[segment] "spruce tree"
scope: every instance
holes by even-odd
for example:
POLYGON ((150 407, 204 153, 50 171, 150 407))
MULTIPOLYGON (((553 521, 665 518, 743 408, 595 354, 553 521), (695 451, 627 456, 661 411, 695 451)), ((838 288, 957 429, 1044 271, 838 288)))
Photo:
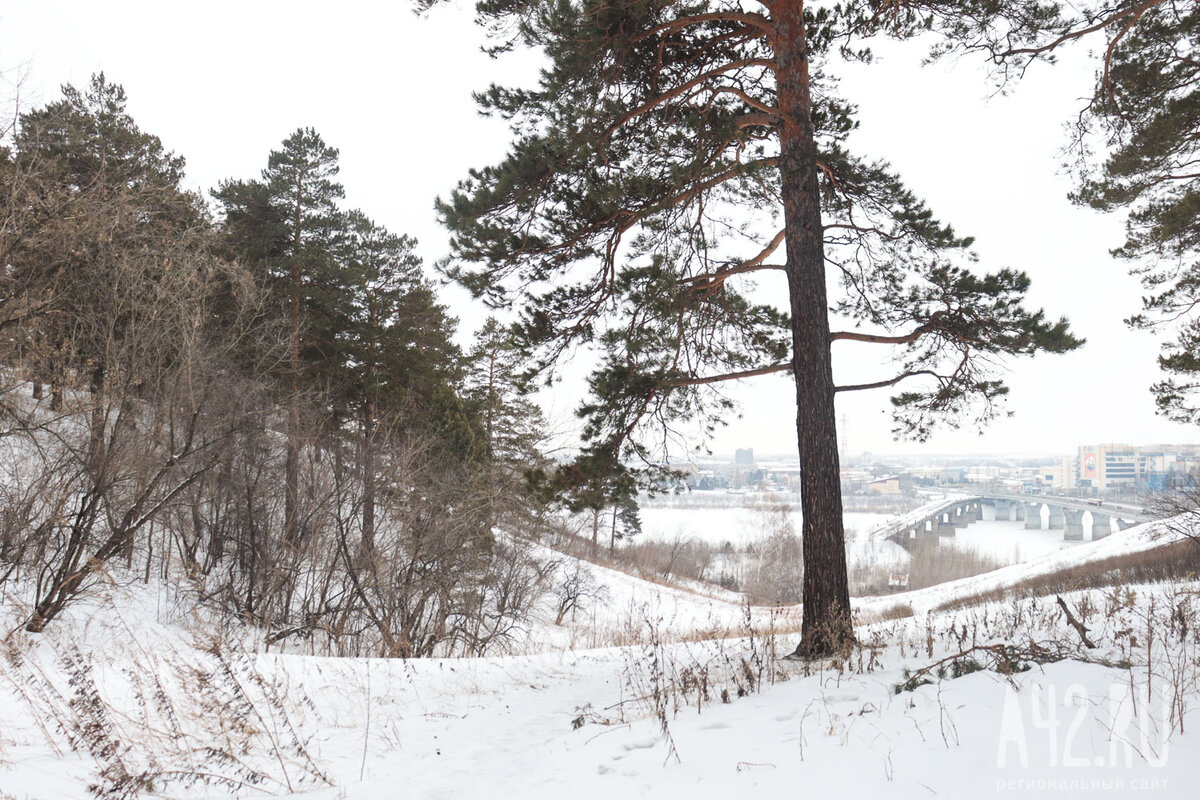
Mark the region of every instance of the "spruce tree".
POLYGON ((1038 3, 866 3, 814 6, 799 0, 762 0, 753 8, 728 0, 507 0, 484 0, 476 10, 497 34, 496 51, 522 45, 541 48, 549 62, 536 88, 491 87, 479 96, 484 112, 509 119, 516 139, 502 163, 473 172, 438 209, 453 234, 450 275, 487 301, 520 309, 519 339, 533 370, 550 376, 557 361, 580 347, 595 346, 603 361, 590 377, 591 398, 582 409, 587 446, 580 462, 580 486, 589 487, 601 469, 616 472, 656 460, 641 432, 696 415, 714 425, 729 404, 711 389, 725 381, 787 371, 795 384, 804 523, 803 655, 831 653, 851 637, 834 404, 835 392, 904 385, 893 398, 897 433, 924 439, 937 418, 987 422, 1008 390, 994 370, 1002 356, 1066 351, 1079 344, 1065 324, 1021 306, 1029 278, 1011 268, 977 276, 970 267, 969 241, 941 223, 884 163, 860 159, 846 149, 855 123, 853 106, 839 98, 828 67, 839 58, 870 58, 860 39, 879 32, 908 37, 932 27, 961 42, 1004 12, 1015 16, 1009 30, 1021 33, 1020 13, 1036 13, 1038 3), (831 349, 833 342, 871 343, 896 348, 897 372, 861 385, 834 386, 831 349), (754 301, 744 279, 783 273, 787 303, 754 301), (841 285, 839 298, 827 297, 827 267, 841 285), (831 307, 850 327, 831 331, 831 307))
POLYGON ((530 476, 546 473, 549 463, 541 449, 547 435, 547 423, 539 408, 528 396, 530 386, 523 380, 524 364, 520 351, 515 347, 510 330, 493 317, 489 317, 476 335, 475 343, 467 354, 463 388, 463 398, 479 421, 493 521, 496 525, 521 524, 520 514, 528 516, 542 505, 530 476))

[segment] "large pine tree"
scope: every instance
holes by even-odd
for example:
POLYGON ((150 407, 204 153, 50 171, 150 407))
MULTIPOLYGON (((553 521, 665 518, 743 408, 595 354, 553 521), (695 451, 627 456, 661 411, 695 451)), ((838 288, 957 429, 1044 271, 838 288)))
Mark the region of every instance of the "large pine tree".
MULTIPOLYGON (((536 89, 492 87, 479 97, 485 112, 509 119, 516 137, 510 154, 498 165, 474 172, 438 208, 453 233, 454 278, 492 303, 520 308, 519 336, 534 368, 547 370, 579 346, 596 346, 603 359, 590 381, 593 398, 584 406, 587 474, 653 456, 639 434, 656 421, 664 431, 679 417, 719 418, 728 404, 708 389, 728 380, 789 371, 795 383, 804 524, 803 655, 830 653, 851 637, 834 407, 835 392, 905 384, 894 400, 898 433, 924 438, 937 417, 990 419, 1007 389, 993 371, 999 356, 1068 351, 1079 344, 1066 327, 1022 306, 1028 277, 1009 269, 979 276, 970 271, 969 242, 938 221, 883 163, 861 160, 846 149, 855 109, 838 97, 827 67, 837 57, 867 57, 858 39, 882 30, 905 37, 932 26, 962 40, 999 13, 995 3, 852 3, 810 7, 802 0, 761 0, 754 9, 730 0, 484 0, 476 9, 498 34, 497 51, 521 44, 542 49, 549 62, 536 89), (831 346, 836 340, 894 347, 898 370, 876 381, 852 386, 834 386, 831 346), (786 302, 756 302, 744 281, 749 275, 784 277, 786 302), (827 269, 841 286, 836 301, 827 296, 827 269), (831 331, 831 307, 850 327, 831 331)), ((1010 11, 1034 9, 1037 3, 1019 2, 1010 11)))
POLYGON ((338 181, 338 153, 313 129, 298 129, 270 154, 260 180, 225 181, 213 194, 222 207, 225 239, 231 253, 251 265, 274 294, 278 319, 288 338, 287 363, 277 376, 288 408, 284 532, 286 540, 296 544, 301 534, 299 461, 303 436, 310 433, 335 434, 348 422, 359 423, 363 492, 362 539, 369 550, 376 534, 376 457, 380 448, 380 422, 387 421, 394 435, 396 418, 404 414, 407 428, 426 426, 460 439, 472 439, 455 387, 459 353, 452 341, 454 323, 424 278, 413 238, 390 232, 359 211, 344 212, 338 204, 345 191, 338 181), (318 432, 302 422, 302 407, 315 409, 323 421, 318 432))
POLYGON ((0 250, 6 268, 0 288, 8 321, 25 325, 24 337, 33 357, 35 394, 46 379, 54 386, 53 405, 61 403, 61 383, 83 375, 94 391, 101 390, 109 368, 106 342, 129 321, 104 298, 123 262, 131 255, 164 251, 205 224, 195 197, 182 189, 184 159, 166 150, 158 137, 142 131, 127 111, 125 90, 100 73, 93 76, 85 90, 65 85, 62 99, 22 115, 14 140, 12 185, 21 190, 2 192, 13 227, 7 227, 0 250))

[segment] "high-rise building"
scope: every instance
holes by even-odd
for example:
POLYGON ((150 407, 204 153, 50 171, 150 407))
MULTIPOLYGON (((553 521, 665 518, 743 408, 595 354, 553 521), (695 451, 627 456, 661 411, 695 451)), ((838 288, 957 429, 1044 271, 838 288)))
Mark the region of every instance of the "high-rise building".
POLYGON ((755 462, 753 448, 740 448, 735 450, 735 464, 740 465, 753 465, 755 462))
POLYGON ((1108 492, 1125 488, 1165 488, 1193 475, 1200 466, 1200 445, 1148 445, 1100 444, 1079 446, 1076 464, 1078 488, 1088 491, 1108 492))

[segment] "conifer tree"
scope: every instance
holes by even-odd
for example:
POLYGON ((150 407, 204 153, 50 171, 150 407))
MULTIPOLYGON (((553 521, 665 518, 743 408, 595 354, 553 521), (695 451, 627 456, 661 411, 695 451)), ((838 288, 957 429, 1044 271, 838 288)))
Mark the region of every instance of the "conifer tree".
MULTIPOLYGON (((1179 422, 1200 423, 1200 406, 1195 398, 1200 387, 1200 316, 1194 312, 1200 303, 1200 105, 1200 3, 1122 2, 1104 17, 1104 55, 1092 98, 1081 119, 1081 140, 1094 130, 1104 134, 1109 153, 1099 168, 1086 171, 1074 200, 1105 211, 1126 210, 1126 241, 1113 254, 1130 262, 1146 289, 1142 311, 1129 320, 1136 327, 1163 328, 1173 337, 1165 343, 1158 363, 1169 376, 1152 387, 1160 413, 1179 422)), ((1096 25, 1093 16, 1074 22, 1080 32, 1096 25)))
POLYGON ((1174 337, 1165 342, 1159 364, 1169 377, 1152 387, 1160 413, 1179 422, 1200 423, 1196 394, 1200 387, 1200 318, 1194 312, 1200 300, 1200 169, 1200 116, 1195 112, 1200 103, 1200 4, 1167 0, 1094 0, 1080 3, 1047 2, 1015 26, 1018 35, 1012 37, 1002 26, 980 23, 966 27, 941 50, 983 51, 1002 83, 1022 77, 1032 59, 1052 59, 1060 49, 1074 42, 1096 43, 1099 63, 1091 96, 1075 120, 1075 135, 1070 148, 1078 158, 1079 188, 1071 196, 1076 203, 1107 211, 1126 210, 1126 240, 1112 255, 1129 261, 1148 293, 1142 298, 1142 310, 1127 320, 1133 327, 1159 329, 1174 337))
POLYGON ((546 430, 540 409, 527 396, 529 388, 523 378, 524 367, 520 352, 516 348, 510 331, 494 317, 489 317, 476 335, 476 342, 467 357, 470 371, 466 381, 466 396, 478 409, 485 438, 486 455, 489 461, 511 470, 530 466, 537 461, 537 443, 546 430))
MULTIPOLYGON (((167 151, 158 138, 141 130, 129 114, 123 89, 97 74, 85 90, 64 86, 62 99, 24 114, 0 174, 0 259, 5 359, 13 384, 32 372, 35 390, 44 379, 51 383, 50 408, 64 411, 63 419, 47 419, 37 407, 5 403, 7 446, 25 449, 31 456, 21 468, 40 482, 39 501, 25 509, 38 575, 27 631, 40 632, 120 555, 131 556, 140 533, 167 514, 178 498, 214 470, 230 437, 246 423, 231 395, 226 348, 246 329, 214 326, 215 287, 245 287, 240 270, 213 255, 211 227, 197 198, 182 188, 184 160, 167 151), (88 390, 66 393, 63 387, 83 385, 88 390)), ((232 290, 227 300, 230 312, 239 299, 232 290)), ((240 293, 250 306, 252 292, 240 293)))
POLYGON ((828 66, 838 58, 870 58, 860 40, 879 31, 907 37, 932 27, 959 43, 1008 13, 1008 28, 1018 39, 1040 4, 906 2, 811 5, 801 0, 762 0, 753 7, 729 0, 484 0, 476 10, 498 35, 497 52, 522 44, 542 49, 549 62, 536 88, 491 87, 479 96, 483 110, 510 120, 515 138, 510 154, 498 165, 474 171, 438 208, 453 234, 453 277, 490 303, 520 308, 519 340, 534 370, 550 374, 562 356, 586 345, 598 348, 603 361, 590 380, 580 484, 655 458, 639 434, 655 421, 663 430, 681 416, 718 420, 729 404, 710 389, 725 381, 787 371, 795 382, 804 525, 804 618, 800 654, 817 655, 837 650, 851 635, 834 408, 834 392, 904 385, 893 398, 897 433, 924 439, 937 419, 988 421, 1007 390, 994 371, 1002 356, 1065 351, 1079 345, 1065 324, 1021 306, 1029 278, 1011 268, 977 276, 970 268, 969 240, 940 223, 882 162, 864 160, 848 152, 846 138, 855 125, 853 106, 838 97, 828 66), (860 385, 834 386, 831 349, 835 341, 895 347, 896 373, 860 385), (752 300, 745 278, 783 273, 782 307, 752 300), (827 267, 840 282, 840 298, 827 297, 827 267), (831 307, 848 328, 830 330, 831 307))
POLYGON ((539 504, 533 498, 537 488, 530 485, 531 475, 544 473, 549 463, 541 449, 546 436, 546 422, 539 407, 528 398, 529 385, 523 380, 524 364, 520 351, 514 346, 511 331, 493 317, 489 317, 476 335, 475 344, 468 353, 463 395, 469 407, 478 418, 482 434, 484 457, 494 520, 500 525, 516 511, 527 510, 539 504))
POLYGON ((52 406, 61 402, 60 385, 70 372, 86 372, 93 392, 101 390, 108 367, 104 342, 127 321, 96 314, 107 306, 100 298, 123 258, 167 248, 206 224, 195 197, 182 189, 184 159, 166 150, 159 138, 141 130, 126 109, 125 90, 99 73, 92 77, 85 91, 66 84, 62 99, 22 115, 14 138, 13 179, 20 179, 24 191, 5 194, 7 202, 17 205, 6 217, 19 210, 27 230, 5 239, 3 292, 12 317, 22 320, 37 356, 33 365, 35 395, 46 378, 54 385, 52 406))
POLYGON ((336 180, 338 154, 312 129, 299 129, 271 154, 260 181, 226 181, 213 193, 224 211, 223 225, 229 250, 255 267, 274 290, 288 335, 288 365, 281 377, 289 410, 286 470, 285 537, 294 543, 298 535, 300 422, 301 395, 318 386, 325 433, 339 435, 342 424, 353 419, 361 428, 360 454, 363 483, 362 540, 369 550, 375 537, 377 457, 380 447, 380 421, 406 415, 409 429, 425 424, 465 443, 474 437, 455 393, 459 353, 452 341, 454 323, 423 276, 413 238, 392 233, 359 211, 343 212, 337 204, 344 191, 336 180))
POLYGON ((358 210, 345 215, 345 234, 337 253, 337 279, 328 281, 330 323, 331 357, 339 364, 334 387, 338 402, 347 406, 361 419, 363 488, 362 538, 369 549, 375 534, 376 457, 379 419, 409 412, 426 412, 448 392, 455 379, 459 354, 451 339, 454 324, 422 275, 420 258, 414 253, 415 239, 391 233, 358 210))
POLYGON ((321 310, 336 293, 327 287, 336 268, 331 257, 345 224, 336 202, 344 193, 341 184, 336 182, 338 151, 327 145, 319 134, 311 128, 301 128, 285 139, 280 150, 271 152, 260 182, 226 181, 213 193, 224 209, 227 233, 234 248, 264 271, 286 303, 288 324, 288 365, 286 378, 288 413, 285 476, 285 506, 284 533, 286 540, 295 544, 300 538, 299 501, 299 465, 301 426, 301 396, 305 381, 305 361, 322 361, 328 349, 319 338, 327 313, 321 310))

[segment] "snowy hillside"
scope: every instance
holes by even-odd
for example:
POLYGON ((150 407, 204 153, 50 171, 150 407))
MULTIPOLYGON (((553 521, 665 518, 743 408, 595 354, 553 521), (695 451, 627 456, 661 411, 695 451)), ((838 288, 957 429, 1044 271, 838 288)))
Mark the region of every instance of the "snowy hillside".
MULTIPOLYGON (((734 601, 649 584, 595 565, 582 564, 598 587, 597 600, 555 626, 549 605, 525 642, 526 655, 472 659, 338 659, 262 650, 261 635, 200 608, 189 594, 133 581, 111 584, 76 606, 43 635, 12 634, 0 663, 0 797, 23 800, 96 796, 204 798, 292 795, 311 798, 660 797, 718 798, 803 792, 821 796, 964 797, 979 793, 1062 797, 1108 791, 1191 798, 1200 772, 1200 746, 1192 707, 1200 688, 1198 584, 1075 592, 1064 599, 1098 647, 1087 649, 1052 598, 1003 602, 926 616, 924 608, 1063 565, 1154 545, 1144 527, 1004 571, 929 590, 859 603, 863 613, 909 603, 917 614, 859 628, 860 647, 845 659, 806 664, 780 660, 795 645, 796 612, 745 611, 734 601)), ((12 596, 2 602, 8 629, 21 615, 12 596)))

